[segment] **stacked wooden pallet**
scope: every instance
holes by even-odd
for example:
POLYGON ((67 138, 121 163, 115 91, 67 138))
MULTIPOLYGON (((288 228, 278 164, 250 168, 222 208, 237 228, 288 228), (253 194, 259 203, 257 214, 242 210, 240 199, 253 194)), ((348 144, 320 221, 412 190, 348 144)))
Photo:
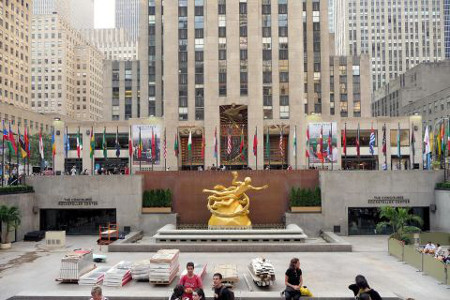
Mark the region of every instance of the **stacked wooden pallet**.
POLYGON ((92 250, 78 249, 68 253, 63 257, 61 261, 60 274, 57 280, 65 282, 77 282, 81 276, 92 270, 95 266, 93 262, 93 254, 92 250))
POLYGON ((170 284, 174 279, 177 275, 179 270, 179 249, 161 249, 150 259, 150 263, 149 282, 155 284, 170 284))
POLYGON ((92 286, 101 284, 103 282, 105 274, 110 268, 111 267, 105 266, 101 266, 103 267, 99 267, 84 275, 79 279, 78 284, 81 285, 92 286))
POLYGON ((230 287, 234 287, 237 282, 239 281, 237 269, 237 265, 233 264, 222 264, 214 266, 214 270, 213 273, 220 273, 222 276, 222 283, 226 286, 230 287))
POLYGON ((127 283, 132 279, 130 270, 131 268, 132 263, 127 261, 121 261, 116 265, 105 273, 104 282, 103 280, 103 285, 107 286, 118 287, 123 286, 127 283))
POLYGON ((149 258, 144 260, 138 261, 134 263, 133 264, 131 268, 131 275, 133 280, 143 281, 143 280, 147 281, 149 280, 150 266, 150 262, 149 258))
POLYGON ((275 275, 274 268, 271 262, 265 258, 259 257, 251 260, 250 264, 248 266, 249 272, 255 284, 262 287, 269 286, 273 284, 275 280, 275 275))

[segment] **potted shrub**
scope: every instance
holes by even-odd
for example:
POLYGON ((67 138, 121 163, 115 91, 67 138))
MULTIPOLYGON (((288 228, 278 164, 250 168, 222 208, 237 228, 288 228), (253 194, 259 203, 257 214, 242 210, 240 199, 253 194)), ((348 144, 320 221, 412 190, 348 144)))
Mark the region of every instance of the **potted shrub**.
POLYGON ((296 188, 292 187, 290 195, 290 202, 291 212, 315 213, 321 213, 321 191, 319 186, 314 189, 306 189, 296 188))
POLYGON ((431 164, 432 169, 435 170, 440 170, 441 166, 441 163, 438 161, 433 161, 431 164))
POLYGON ((143 195, 142 206, 142 213, 170 213, 171 211, 172 199, 172 195, 169 189, 165 190, 161 189, 157 189, 155 190, 148 190, 144 191, 143 195))
POLYGON ((4 223, 6 230, 2 233, 0 249, 7 249, 11 248, 11 244, 9 240, 9 233, 11 232, 19 226, 21 222, 21 218, 19 208, 14 206, 10 207, 3 205, 0 208, 0 224, 3 225, 4 223))
POLYGON ((414 224, 421 226, 423 225, 423 221, 421 217, 410 213, 410 208, 397 208, 388 206, 380 207, 380 216, 384 221, 379 222, 376 226, 376 231, 381 233, 391 229, 393 233, 392 233, 389 238, 396 239, 405 243, 405 244, 409 244, 412 242, 410 234, 415 233, 420 233, 421 229, 414 224))

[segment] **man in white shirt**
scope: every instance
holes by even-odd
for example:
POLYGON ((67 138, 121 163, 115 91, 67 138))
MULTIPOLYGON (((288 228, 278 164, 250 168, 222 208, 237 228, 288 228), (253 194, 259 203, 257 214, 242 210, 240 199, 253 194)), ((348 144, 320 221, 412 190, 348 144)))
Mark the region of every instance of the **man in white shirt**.
POLYGON ((436 247, 433 243, 432 244, 430 240, 426 245, 423 251, 423 253, 434 254, 436 247))

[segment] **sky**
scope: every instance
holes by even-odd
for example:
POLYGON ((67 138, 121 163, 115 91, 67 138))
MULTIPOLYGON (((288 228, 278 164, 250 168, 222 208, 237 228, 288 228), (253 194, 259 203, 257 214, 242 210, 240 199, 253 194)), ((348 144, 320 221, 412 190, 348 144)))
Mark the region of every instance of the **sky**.
POLYGON ((94 24, 95 28, 113 28, 115 25, 115 11, 114 13, 115 5, 115 1, 113 0, 95 0, 95 15, 94 24))

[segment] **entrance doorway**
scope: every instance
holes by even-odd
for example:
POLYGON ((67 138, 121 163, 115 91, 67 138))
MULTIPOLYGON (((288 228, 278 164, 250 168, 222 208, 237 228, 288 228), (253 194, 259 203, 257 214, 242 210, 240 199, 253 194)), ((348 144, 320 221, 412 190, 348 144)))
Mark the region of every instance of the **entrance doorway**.
POLYGON ((116 221, 116 209, 40 209, 40 230, 65 230, 67 235, 94 235, 98 234, 99 226, 117 222, 116 221))
POLYGON ((226 166, 229 169, 242 169, 247 168, 248 162, 248 109, 246 105, 239 105, 233 104, 231 105, 226 105, 220 106, 220 158, 221 164, 226 166))

